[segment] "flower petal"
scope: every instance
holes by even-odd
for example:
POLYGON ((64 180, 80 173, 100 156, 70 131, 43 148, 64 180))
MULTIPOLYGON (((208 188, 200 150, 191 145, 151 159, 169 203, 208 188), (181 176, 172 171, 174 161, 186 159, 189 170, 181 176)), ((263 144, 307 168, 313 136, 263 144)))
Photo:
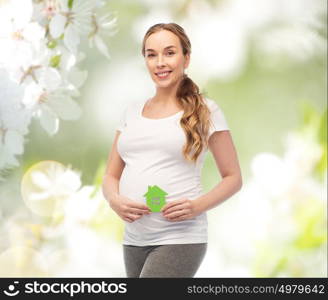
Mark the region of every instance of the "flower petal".
POLYGON ((59 72, 54 68, 49 67, 47 68, 41 68, 39 72, 40 73, 35 72, 39 75, 39 82, 40 86, 41 86, 49 91, 52 91, 57 89, 61 83, 61 77, 59 72))
POLYGON ((109 59, 110 59, 110 54, 109 56, 108 50, 106 45, 103 41, 99 36, 100 35, 95 35, 94 37, 94 41, 99 51, 105 56, 109 59))
POLYGON ((49 24, 49 28, 51 36, 54 38, 59 38, 59 37, 64 31, 64 27, 66 23, 66 17, 62 15, 58 14, 56 14, 51 20, 49 24))
POLYGON ((33 171, 31 174, 31 179, 34 184, 39 187, 43 189, 47 189, 50 188, 52 183, 51 182, 49 179, 49 177, 45 175, 46 174, 40 171, 33 171))
POLYGON ((76 54, 77 50, 77 47, 80 42, 80 38, 78 33, 74 28, 74 26, 70 25, 66 28, 64 36, 64 43, 69 50, 73 53, 76 54))
POLYGON ((67 96, 63 94, 57 94, 53 95, 50 95, 49 98, 48 104, 52 111, 56 113, 61 119, 66 120, 75 120, 79 119, 82 113, 82 111, 79 105, 68 96, 67 96))
POLYGON ((41 126, 44 128, 49 135, 53 135, 58 131, 59 125, 59 121, 56 115, 52 112, 50 110, 46 105, 42 105, 40 119, 41 126))

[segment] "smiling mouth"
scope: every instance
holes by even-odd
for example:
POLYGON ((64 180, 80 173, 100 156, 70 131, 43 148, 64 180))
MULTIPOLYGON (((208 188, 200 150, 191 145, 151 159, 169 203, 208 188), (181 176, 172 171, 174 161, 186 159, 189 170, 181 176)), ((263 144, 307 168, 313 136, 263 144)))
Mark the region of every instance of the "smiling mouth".
POLYGON ((162 72, 158 72, 154 74, 159 78, 163 79, 167 78, 172 71, 166 71, 162 72))

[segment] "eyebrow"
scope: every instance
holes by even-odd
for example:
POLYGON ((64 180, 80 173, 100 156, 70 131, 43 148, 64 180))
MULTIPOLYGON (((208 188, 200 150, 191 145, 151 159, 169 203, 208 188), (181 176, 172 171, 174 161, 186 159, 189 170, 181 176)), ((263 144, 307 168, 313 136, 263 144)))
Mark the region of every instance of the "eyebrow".
MULTIPOLYGON (((171 45, 166 47, 165 46, 164 50, 166 49, 173 48, 177 48, 173 45, 171 45)), ((153 49, 146 49, 146 51, 156 51, 153 49)))

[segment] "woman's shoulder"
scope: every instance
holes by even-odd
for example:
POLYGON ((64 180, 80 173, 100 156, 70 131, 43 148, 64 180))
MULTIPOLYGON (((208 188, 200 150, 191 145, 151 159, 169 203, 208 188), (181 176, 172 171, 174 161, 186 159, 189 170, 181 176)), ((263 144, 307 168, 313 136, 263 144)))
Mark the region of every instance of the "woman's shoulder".
POLYGON ((214 99, 207 97, 203 97, 204 101, 210 110, 211 111, 212 111, 221 107, 218 105, 217 101, 214 100, 214 99))

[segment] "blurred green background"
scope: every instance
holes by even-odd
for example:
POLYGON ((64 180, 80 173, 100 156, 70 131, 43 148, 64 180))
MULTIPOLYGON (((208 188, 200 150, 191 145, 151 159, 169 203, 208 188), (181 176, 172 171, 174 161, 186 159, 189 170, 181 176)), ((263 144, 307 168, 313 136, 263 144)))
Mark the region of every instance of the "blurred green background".
MULTIPOLYGON (((114 12, 118 17, 116 34, 106 39, 111 59, 107 60, 83 41, 80 49, 88 55, 79 67, 88 71, 88 79, 80 90, 81 96, 77 101, 83 109, 83 116, 77 121, 61 121, 59 132, 51 138, 41 127, 38 120, 32 120, 24 155, 20 158, 21 166, 8 174, 7 179, 0 187, 1 206, 0 267, 11 257, 40 257, 46 263, 35 262, 34 268, 22 259, 13 269, 9 264, 1 275, 20 274, 24 276, 61 276, 125 276, 120 245, 122 237, 123 223, 111 210, 103 199, 99 203, 99 209, 82 225, 94 234, 95 242, 94 248, 82 251, 90 241, 88 234, 75 235, 75 246, 67 238, 42 235, 49 228, 55 232, 68 216, 62 215, 57 218, 40 217, 28 210, 21 197, 22 177, 27 170, 40 161, 54 160, 81 172, 81 185, 90 187, 90 201, 96 197, 101 198, 100 185, 108 154, 114 138, 117 123, 124 108, 128 103, 152 95, 154 87, 148 75, 141 53, 142 38, 148 28, 156 23, 173 21, 183 26, 192 43, 191 63, 187 73, 208 97, 215 100, 223 110, 237 150, 243 177, 243 187, 240 192, 209 212, 209 248, 203 263, 195 277, 327 277, 327 101, 327 2, 318 0, 311 1, 239 0, 123 1, 106 1, 103 13, 114 12), (72 251, 79 244, 81 260, 73 259, 72 251), (19 254, 7 251, 18 245, 23 248, 19 254), (58 267, 64 260, 65 266, 58 267)), ((202 182, 206 193, 221 179, 213 158, 209 152, 204 164, 202 182)))

